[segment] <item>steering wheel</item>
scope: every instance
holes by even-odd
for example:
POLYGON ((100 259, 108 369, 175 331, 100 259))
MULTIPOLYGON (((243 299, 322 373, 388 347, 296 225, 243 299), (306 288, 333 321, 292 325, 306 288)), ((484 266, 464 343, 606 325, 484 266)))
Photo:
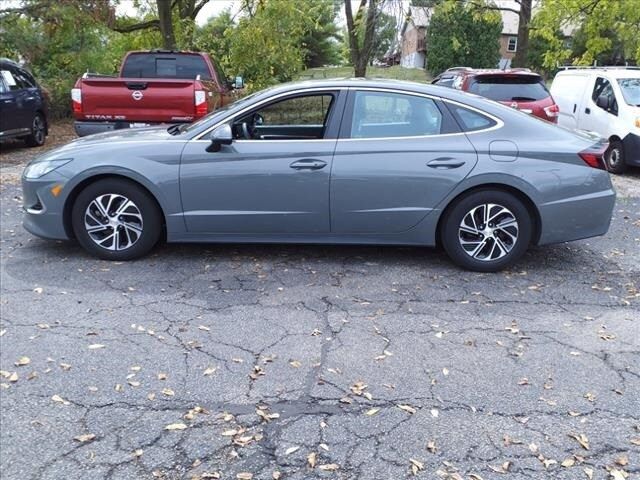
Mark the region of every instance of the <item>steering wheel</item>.
POLYGON ((251 133, 250 132, 249 127, 247 122, 242 122, 241 124, 242 134, 244 139, 251 139, 252 137, 251 133))

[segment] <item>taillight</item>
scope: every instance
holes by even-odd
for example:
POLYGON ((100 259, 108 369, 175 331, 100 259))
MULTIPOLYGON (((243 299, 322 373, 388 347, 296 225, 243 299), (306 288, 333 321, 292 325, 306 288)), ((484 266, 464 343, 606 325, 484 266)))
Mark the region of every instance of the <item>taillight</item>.
POLYGON ((195 110, 195 116, 200 117, 206 115, 208 111, 208 105, 206 99, 206 92, 201 90, 196 90, 194 98, 195 110))
POLYGON ((607 145, 601 148, 593 149, 591 148, 578 153, 578 154, 585 163, 591 167, 599 169, 606 170, 606 165, 604 160, 604 156, 606 149, 607 145))
POLYGON ((553 105, 544 108, 545 114, 546 112, 547 117, 551 118, 555 118, 558 117, 560 109, 559 108, 557 104, 553 104, 553 105))
POLYGON ((71 91, 72 107, 73 113, 81 114, 82 112, 82 96, 81 89, 79 88, 72 88, 71 91))

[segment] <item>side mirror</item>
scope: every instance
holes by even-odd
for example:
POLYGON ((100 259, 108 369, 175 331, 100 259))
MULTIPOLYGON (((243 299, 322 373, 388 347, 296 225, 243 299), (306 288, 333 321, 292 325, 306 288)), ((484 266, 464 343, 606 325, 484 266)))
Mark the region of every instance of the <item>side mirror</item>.
POLYGON ((240 89, 244 88, 244 80, 242 76, 236 76, 233 83, 233 88, 236 89, 240 89))
POLYGON ((605 95, 600 95, 596 100, 596 105, 601 108, 605 110, 609 110, 611 106, 611 99, 609 96, 605 95))
POLYGON ((233 141, 233 136, 231 126, 228 124, 224 124, 217 127, 210 135, 211 143, 206 149, 207 152, 216 152, 220 151, 222 145, 230 145, 233 141))

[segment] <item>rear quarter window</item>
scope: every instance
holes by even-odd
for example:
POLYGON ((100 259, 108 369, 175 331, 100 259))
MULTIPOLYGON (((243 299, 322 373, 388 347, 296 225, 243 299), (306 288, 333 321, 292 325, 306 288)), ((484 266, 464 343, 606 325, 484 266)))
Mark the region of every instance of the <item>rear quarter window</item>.
POLYGON ((495 120, 476 111, 465 108, 458 105, 451 104, 447 104, 463 131, 470 132, 482 130, 490 128, 498 124, 495 120))

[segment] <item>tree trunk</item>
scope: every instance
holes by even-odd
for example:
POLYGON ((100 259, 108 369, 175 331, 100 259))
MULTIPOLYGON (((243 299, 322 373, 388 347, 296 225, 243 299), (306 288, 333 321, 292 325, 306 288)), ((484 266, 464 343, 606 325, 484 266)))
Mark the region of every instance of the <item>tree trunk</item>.
POLYGON ((365 77, 368 63, 372 53, 376 22, 379 16, 379 0, 369 0, 369 5, 367 9, 367 14, 363 42, 359 46, 359 35, 358 28, 362 21, 363 12, 368 0, 361 0, 356 16, 356 21, 354 21, 351 5, 351 0, 345 0, 345 10, 349 40, 350 56, 354 69, 354 77, 365 77))
POLYGON ((512 63, 512 66, 517 67, 526 67, 528 62, 529 37, 530 31, 531 12, 532 6, 532 0, 520 0, 519 20, 518 29, 517 51, 512 63))
POLYGON ((163 43, 163 48, 167 50, 175 50, 176 46, 175 37, 173 29, 172 16, 172 4, 171 0, 157 0, 158 15, 159 21, 159 25, 163 43))

